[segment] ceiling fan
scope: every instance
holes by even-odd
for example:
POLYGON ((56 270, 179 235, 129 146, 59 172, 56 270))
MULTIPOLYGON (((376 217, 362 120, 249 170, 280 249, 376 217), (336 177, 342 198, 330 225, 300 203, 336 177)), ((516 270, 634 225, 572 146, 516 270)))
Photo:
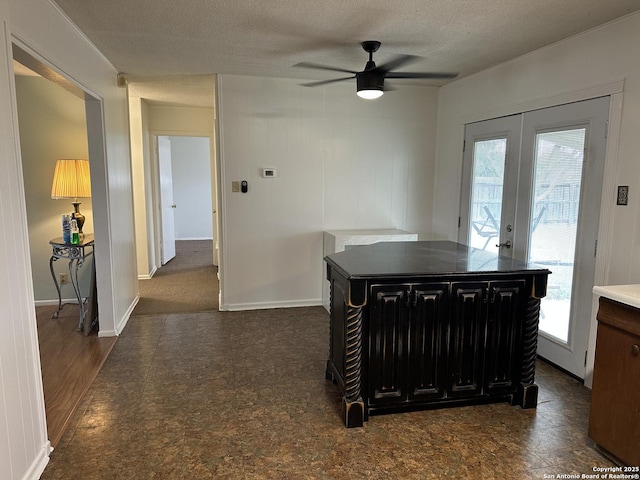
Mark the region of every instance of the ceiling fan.
POLYGON ((355 78, 357 87, 357 95, 366 99, 374 99, 380 97, 386 91, 391 89, 384 86, 384 78, 401 79, 447 79, 454 78, 459 74, 455 73, 404 72, 394 72, 398 68, 420 58, 412 55, 399 55, 378 67, 373 60, 373 53, 377 51, 382 43, 378 41, 363 41, 360 46, 369 54, 369 59, 365 66, 363 71, 358 72, 324 65, 306 62, 299 63, 293 66, 299 67, 348 73, 352 76, 300 84, 304 86, 313 87, 348 80, 355 78))

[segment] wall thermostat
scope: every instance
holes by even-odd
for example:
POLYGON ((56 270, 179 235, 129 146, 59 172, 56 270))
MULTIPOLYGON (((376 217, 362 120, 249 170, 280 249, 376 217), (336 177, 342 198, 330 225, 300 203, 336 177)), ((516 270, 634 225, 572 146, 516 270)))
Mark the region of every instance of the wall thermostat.
POLYGON ((264 168, 262 171, 262 176, 265 178, 271 178, 276 177, 276 170, 273 168, 264 168))

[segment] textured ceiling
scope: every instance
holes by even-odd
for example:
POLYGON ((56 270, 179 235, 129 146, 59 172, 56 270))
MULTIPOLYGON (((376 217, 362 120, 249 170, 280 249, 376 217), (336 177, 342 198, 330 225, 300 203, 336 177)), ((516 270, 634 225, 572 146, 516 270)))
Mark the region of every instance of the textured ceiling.
MULTIPOLYGON (((374 57, 378 64, 398 53, 421 56, 420 60, 406 68, 411 71, 457 72, 465 76, 510 59, 640 9, 639 0, 324 0, 54 0, 60 7, 144 96, 161 95, 162 99, 148 97, 153 100, 171 103, 184 103, 194 100, 178 99, 183 79, 186 92, 193 90, 195 98, 212 83, 211 74, 237 74, 321 80, 336 77, 335 73, 295 68, 291 65, 304 61, 329 65, 350 70, 362 70, 368 56, 358 44, 364 40, 379 40, 383 45, 374 57)), ((442 81, 421 80, 423 84, 442 85, 442 81)))

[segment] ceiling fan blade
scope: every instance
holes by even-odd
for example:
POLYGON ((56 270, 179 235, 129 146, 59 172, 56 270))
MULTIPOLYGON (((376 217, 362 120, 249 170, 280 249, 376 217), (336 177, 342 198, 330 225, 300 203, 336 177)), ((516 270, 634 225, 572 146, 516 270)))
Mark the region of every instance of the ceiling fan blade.
POLYGON ((300 84, 301 86, 312 87, 328 84, 339 82, 352 79, 356 77, 352 76, 350 77, 346 77, 334 79, 311 82, 300 84))
POLYGON ((377 67, 377 69, 387 73, 400 67, 413 63, 421 58, 417 56, 411 55, 397 55, 391 60, 377 67))
POLYGON ((307 68, 321 70, 325 70, 339 72, 350 73, 354 75, 359 72, 350 70, 333 67, 324 65, 307 62, 302 62, 292 66, 296 67, 307 68))
POLYGON ((457 77, 459 75, 456 73, 442 73, 402 72, 390 72, 385 75, 385 78, 403 79, 448 79, 457 77))

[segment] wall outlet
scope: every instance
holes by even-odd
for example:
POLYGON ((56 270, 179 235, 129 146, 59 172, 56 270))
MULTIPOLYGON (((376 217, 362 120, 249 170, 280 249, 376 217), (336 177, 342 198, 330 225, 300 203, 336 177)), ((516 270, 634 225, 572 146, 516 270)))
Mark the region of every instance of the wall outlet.
POLYGON ((69 283, 68 273, 59 273, 59 283, 60 285, 64 285, 69 283))

